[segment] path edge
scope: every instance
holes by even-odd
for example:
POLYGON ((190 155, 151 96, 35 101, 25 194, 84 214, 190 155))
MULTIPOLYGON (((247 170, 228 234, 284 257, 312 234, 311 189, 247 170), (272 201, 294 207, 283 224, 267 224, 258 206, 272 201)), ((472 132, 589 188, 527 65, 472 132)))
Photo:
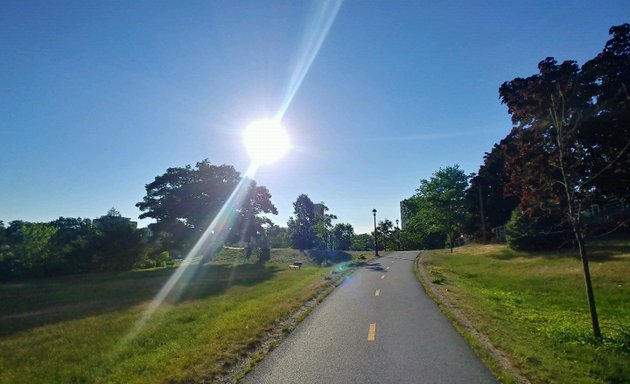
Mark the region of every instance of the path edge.
POLYGON ((438 306, 441 312, 445 314, 454 327, 463 337, 481 360, 491 371, 500 382, 504 383, 527 384, 532 383, 515 368, 506 354, 493 345, 488 337, 476 329, 471 321, 458 309, 450 302, 446 296, 435 284, 431 282, 424 265, 422 255, 423 251, 420 251, 414 261, 414 271, 417 278, 426 293, 438 306))
POLYGON ((340 285, 344 282, 346 277, 356 271, 357 267, 349 267, 341 272, 333 275, 315 294, 308 299, 298 308, 287 316, 278 320, 271 326, 271 330, 252 348, 240 357, 238 361, 218 374, 203 382, 207 382, 225 384, 233 384, 237 383, 242 379, 268 354, 280 345, 305 318, 329 295, 340 285))

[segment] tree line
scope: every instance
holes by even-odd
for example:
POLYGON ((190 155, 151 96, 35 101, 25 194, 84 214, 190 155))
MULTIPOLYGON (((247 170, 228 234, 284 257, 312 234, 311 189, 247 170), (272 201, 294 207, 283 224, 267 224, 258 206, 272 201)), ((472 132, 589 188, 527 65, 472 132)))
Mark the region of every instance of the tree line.
POLYGON ((609 28, 610 38, 601 52, 581 66, 575 61, 569 60, 559 63, 551 56, 538 63, 538 73, 524 78, 518 77, 501 85, 499 91, 501 102, 506 105, 513 122, 512 130, 484 156, 484 162, 477 173, 466 177, 456 166, 438 170, 429 181, 423 180, 416 194, 405 202, 409 212, 409 224, 416 232, 425 234, 438 233, 452 248, 459 233, 485 241, 489 240, 488 228, 504 228, 507 244, 516 249, 535 250, 574 246, 578 251, 582 264, 594 336, 601 338, 590 275, 589 260, 586 245, 588 239, 613 233, 629 233, 630 211, 628 204, 630 195, 630 23, 609 28))
POLYGON ((297 249, 342 250, 359 250, 372 249, 373 241, 370 234, 355 234, 353 227, 347 223, 332 224, 337 218, 323 202, 314 204, 306 194, 301 194, 293 205, 295 212, 285 227, 276 226, 267 215, 278 214, 268 189, 247 178, 243 178, 231 165, 213 165, 207 159, 195 164, 169 168, 145 186, 146 194, 141 202, 135 204, 142 212, 138 218, 150 218, 156 220, 146 228, 138 229, 135 223, 112 208, 107 214, 96 219, 62 217, 46 223, 15 220, 6 225, 0 220, 0 281, 80 273, 129 270, 135 268, 164 267, 185 256, 223 209, 225 223, 202 255, 202 262, 211 259, 225 244, 245 247, 245 257, 254 259, 261 265, 270 259, 272 247, 293 247, 297 249), (238 199, 232 196, 238 189, 238 199))
POLYGON ((107 214, 96 220, 63 217, 46 223, 36 223, 17 220, 11 221, 7 226, 0 220, 0 279, 3 280, 49 276, 78 273, 125 270, 135 267, 151 266, 166 263, 168 259, 167 254, 158 254, 149 243, 149 232, 145 229, 137 229, 134 223, 120 215, 113 207, 107 214))
POLYGON ((500 85, 499 95, 512 118, 513 126, 509 133, 487 153, 477 173, 466 175, 457 165, 438 170, 429 180, 422 180, 415 194, 402 203, 406 211, 405 230, 413 233, 425 248, 453 246, 464 236, 482 241, 499 240, 490 229, 505 228, 505 238, 511 247, 526 250, 535 250, 573 245, 583 248, 585 238, 616 232, 628 233, 630 180, 630 23, 610 28, 611 37, 601 52, 581 66, 570 60, 559 63, 551 56, 538 63, 538 73, 525 78, 519 77, 500 85))

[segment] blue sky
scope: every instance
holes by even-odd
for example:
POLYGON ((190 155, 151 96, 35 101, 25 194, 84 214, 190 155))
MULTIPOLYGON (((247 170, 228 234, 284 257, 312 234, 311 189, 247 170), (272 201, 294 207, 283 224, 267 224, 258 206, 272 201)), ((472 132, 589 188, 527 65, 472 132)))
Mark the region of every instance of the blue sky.
MULTIPOLYGON (((293 1, 47 1, 3 1, 0 12, 0 220, 48 221, 61 216, 95 218, 114 206, 125 216, 136 218, 140 213, 134 205, 144 197, 144 186, 169 167, 192 164, 205 158, 216 164, 231 164, 244 173, 250 161, 241 140, 242 129, 257 118, 273 116, 278 111, 288 82, 304 52, 303 39, 320 20, 315 15, 324 3, 293 1)), ((630 5, 627 1, 559 2, 345 1, 283 119, 296 148, 278 163, 260 169, 254 179, 269 188, 280 213, 273 221, 284 226, 292 211, 292 203, 300 193, 307 193, 315 202, 324 201, 341 222, 350 222, 359 233, 371 229, 373 207, 379 211, 379 218, 399 218, 398 201, 413 194, 420 181, 441 167, 458 164, 468 173, 477 171, 485 152, 508 133, 511 123, 505 107, 498 101, 498 88, 502 82, 535 73, 537 63, 548 56, 584 62, 600 52, 608 38, 608 27, 630 21, 630 5)))

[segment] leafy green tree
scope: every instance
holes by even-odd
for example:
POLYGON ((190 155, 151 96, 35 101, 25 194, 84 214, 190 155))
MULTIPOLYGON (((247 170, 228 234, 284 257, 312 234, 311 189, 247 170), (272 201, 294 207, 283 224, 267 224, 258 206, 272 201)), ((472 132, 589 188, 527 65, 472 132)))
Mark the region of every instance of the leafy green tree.
POLYGON ((322 202, 314 205, 315 217, 315 222, 313 227, 316 237, 317 247, 320 249, 327 250, 332 247, 331 241, 332 239, 332 220, 338 219, 336 215, 328 213, 330 209, 322 202))
POLYGON ((467 219, 466 198, 466 191, 468 184, 468 176, 456 165, 440 169, 432 175, 431 180, 421 180, 421 184, 413 198, 413 215, 410 220, 409 227, 414 228, 426 234, 442 234, 446 237, 452 253, 455 241, 467 219))
POLYGON ((379 222, 377 226, 379 250, 397 250, 397 237, 395 232, 393 223, 388 219, 386 219, 379 222))
POLYGON ((338 250, 348 250, 352 247, 353 239, 355 236, 354 230, 351 224, 347 223, 339 223, 334 226, 332 230, 333 238, 333 247, 338 250))
POLYGON ((15 245, 15 255, 21 269, 25 274, 33 276, 42 276, 46 274, 48 268, 57 261, 52 259, 50 249, 49 242, 56 232, 56 228, 44 223, 23 223, 21 230, 21 242, 15 245))
MULTIPOLYGON (((421 235, 423 234, 413 231, 405 230, 401 230, 400 232, 401 250, 419 250, 423 249, 428 248, 424 242, 425 238, 421 235)), ((441 242, 444 244, 444 241, 441 242)))
POLYGON ((287 225, 293 247, 300 250, 311 249, 316 241, 316 237, 314 229, 315 221, 315 205, 309 197, 305 194, 300 194, 293 204, 294 210, 294 216, 289 218, 287 225))
MULTIPOLYGON (((156 177, 154 181, 145 186, 147 193, 142 202, 135 204, 143 212, 139 218, 153 218, 158 222, 150 227, 155 233, 166 232, 170 234, 172 244, 179 244, 181 248, 187 249, 191 245, 188 241, 193 240, 207 228, 242 180, 240 174, 230 165, 214 166, 207 159, 197 163, 195 167, 188 165, 184 167, 168 168, 165 174, 156 177)), ((252 180, 246 180, 244 194, 238 206, 231 207, 230 217, 236 219, 231 229, 237 236, 248 242, 260 232, 261 221, 256 219, 263 213, 277 214, 277 210, 271 201, 271 195, 265 187, 259 186, 252 180)))
POLYGON ((288 233, 288 229, 285 227, 281 227, 275 224, 271 223, 267 229, 267 235, 269 242, 271 248, 289 248, 291 245, 290 238, 288 233))
POLYGON ((352 244, 350 249, 354 251, 359 251, 374 250, 374 240, 372 234, 358 234, 354 236, 352 240, 352 244))
POLYGON ((49 223, 52 226, 57 230, 50 243, 53 253, 57 254, 59 259, 62 260, 55 274, 88 272, 94 268, 90 246, 90 242, 95 236, 95 228, 90 219, 60 217, 60 218, 49 223))

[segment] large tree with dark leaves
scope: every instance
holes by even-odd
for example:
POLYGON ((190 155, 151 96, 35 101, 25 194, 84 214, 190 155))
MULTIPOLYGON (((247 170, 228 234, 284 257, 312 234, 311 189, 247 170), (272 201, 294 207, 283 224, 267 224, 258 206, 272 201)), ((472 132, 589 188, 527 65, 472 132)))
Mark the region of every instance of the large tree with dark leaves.
POLYGON ((467 206, 470 213, 469 222, 467 229, 469 233, 485 232, 475 230, 482 223, 486 226, 485 233, 491 228, 505 225, 510 218, 512 211, 519 205, 519 197, 510 190, 510 177, 505 167, 506 162, 517 150, 515 139, 511 133, 499 143, 495 144, 491 152, 485 154, 484 161, 477 174, 472 178, 470 187, 466 193, 467 206), (481 217, 482 210, 484 215, 483 221, 481 217))
POLYGON ((520 189, 521 210, 528 215, 554 215, 560 213, 573 232, 583 264, 587 294, 595 337, 601 337, 590 278, 588 259, 584 245, 584 231, 581 208, 598 196, 604 195, 627 199, 630 185, 629 155, 630 137, 630 96, 628 92, 630 77, 630 25, 626 24, 610 29, 612 37, 598 56, 580 68, 575 61, 566 61, 559 64, 552 58, 545 59, 538 65, 539 73, 526 78, 517 78, 500 86, 501 101, 507 105, 515 126, 519 147, 519 154, 510 159, 508 165, 513 183, 520 189))
MULTIPOLYGON (((156 177, 154 181, 145 186, 147 193, 142 202, 135 204, 143 212, 139 218, 154 218, 157 222, 154 229, 179 235, 192 232, 199 233, 205 230, 228 200, 241 181, 241 175, 230 165, 213 165, 206 159, 192 166, 170 168, 162 175, 156 177)), ((253 180, 245 180, 241 187, 242 198, 237 199, 240 204, 227 207, 233 222, 232 230, 247 240, 258 231, 257 224, 261 221, 256 219, 262 213, 277 214, 277 210, 271 201, 271 195, 265 186, 257 186, 253 180)))

